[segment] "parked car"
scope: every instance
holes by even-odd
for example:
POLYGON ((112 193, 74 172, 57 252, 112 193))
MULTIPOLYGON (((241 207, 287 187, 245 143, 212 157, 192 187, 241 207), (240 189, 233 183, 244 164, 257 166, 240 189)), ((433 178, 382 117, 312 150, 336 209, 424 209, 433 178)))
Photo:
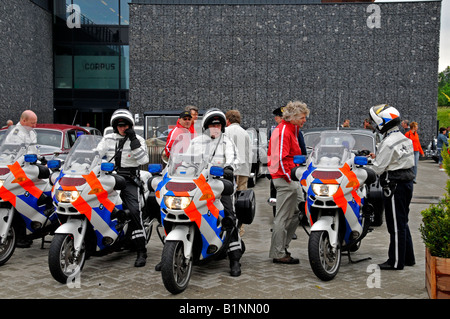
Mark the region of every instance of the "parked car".
MULTIPOLYGON (((179 110, 172 110, 150 111, 144 112, 144 138, 146 141, 150 158, 149 163, 155 164, 159 163, 165 165, 164 155, 163 152, 169 132, 176 126, 179 116, 183 108, 179 110)), ((196 132, 201 132, 201 122, 204 111, 199 111, 198 118, 194 125, 196 132)))
POLYGON ((94 135, 102 136, 102 132, 98 129, 94 127, 86 126, 80 126, 89 132, 89 134, 94 135))
POLYGON ((89 132, 81 127, 63 124, 37 124, 35 129, 34 129, 37 135, 37 146, 38 146, 40 155, 44 156, 48 160, 57 157, 60 159, 64 159, 74 144, 78 136, 82 134, 89 134, 89 132))
POLYGON ((248 187, 253 187, 256 185, 257 179, 266 175, 268 171, 267 168, 267 152, 268 148, 267 133, 266 129, 260 129, 250 128, 246 130, 249 134, 252 145, 252 164, 251 169, 250 176, 248 180, 248 187))
POLYGON ((427 158, 431 158, 432 159, 437 163, 439 162, 439 153, 437 149, 437 139, 438 138, 434 137, 433 138, 428 145, 427 148, 424 153, 427 158))
MULTIPOLYGON (((340 128, 338 129, 351 134, 355 140, 354 151, 359 151, 366 150, 372 153, 376 153, 377 146, 381 139, 381 134, 366 129, 344 128, 340 128)), ((379 214, 375 214, 376 220, 371 224, 374 226, 378 226, 382 225, 383 221, 384 204, 382 198, 382 188, 380 185, 378 175, 377 180, 370 185, 368 200, 379 214)), ((336 131, 336 128, 331 128, 315 128, 302 130, 307 149, 308 157, 313 148, 320 140, 320 134, 324 131, 336 131)))

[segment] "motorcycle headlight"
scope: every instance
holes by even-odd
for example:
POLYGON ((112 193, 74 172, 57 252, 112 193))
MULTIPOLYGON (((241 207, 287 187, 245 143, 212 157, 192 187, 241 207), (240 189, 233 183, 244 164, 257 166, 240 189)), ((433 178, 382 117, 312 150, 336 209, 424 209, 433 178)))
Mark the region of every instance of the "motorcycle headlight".
POLYGON ((80 195, 81 194, 77 191, 71 191, 57 190, 55 195, 58 202, 66 203, 70 203, 76 201, 80 195))
POLYGON ((183 210, 188 207, 191 202, 191 197, 184 197, 168 196, 164 196, 164 202, 167 208, 174 210, 183 210))
POLYGON ((1 179, 0 180, 0 189, 3 185, 5 180, 1 179))
POLYGON ((339 185, 333 184, 312 184, 312 189, 315 194, 319 196, 332 196, 336 193, 339 188, 339 185))

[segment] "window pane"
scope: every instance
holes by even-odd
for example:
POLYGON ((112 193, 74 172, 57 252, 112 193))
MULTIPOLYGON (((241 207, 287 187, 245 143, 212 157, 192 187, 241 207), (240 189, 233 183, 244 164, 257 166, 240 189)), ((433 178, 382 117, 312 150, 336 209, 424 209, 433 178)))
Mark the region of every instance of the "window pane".
POLYGON ((121 75, 120 73, 121 79, 121 89, 129 89, 129 46, 122 46, 121 49, 121 75))
POLYGON ((120 3, 120 24, 123 25, 129 25, 129 3, 131 3, 131 0, 121 0, 120 3))
POLYGON ((72 56, 61 56, 55 55, 55 70, 54 74, 55 78, 55 88, 72 88, 72 56))
POLYGON ((74 0, 72 4, 76 4, 80 6, 81 16, 82 16, 81 21, 82 24, 101 24, 114 25, 119 24, 119 0, 74 0))
POLYGON ((80 45, 75 47, 74 64, 74 88, 89 89, 119 89, 119 46, 109 46, 105 45, 101 46, 97 45, 80 45))
POLYGON ((73 83, 72 82, 72 50, 70 45, 56 45, 54 53, 55 56, 54 61, 54 78, 55 88, 72 88, 73 83))

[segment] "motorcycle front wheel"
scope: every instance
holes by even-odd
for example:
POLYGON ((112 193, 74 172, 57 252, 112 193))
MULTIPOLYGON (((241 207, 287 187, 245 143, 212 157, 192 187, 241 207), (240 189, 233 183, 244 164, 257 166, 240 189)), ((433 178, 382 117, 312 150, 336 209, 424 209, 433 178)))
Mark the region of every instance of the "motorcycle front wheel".
POLYGON ((8 231, 8 233, 4 242, 0 244, 0 266, 4 265, 10 258, 13 254, 15 250, 17 239, 16 232, 13 226, 11 226, 8 231))
POLYGON ((84 245, 77 259, 75 256, 74 243, 74 237, 70 234, 55 234, 50 247, 48 261, 50 271, 55 280, 64 284, 68 283, 77 278, 80 274, 85 262, 86 252, 84 245))
POLYGON ((182 241, 169 241, 165 243, 162 254, 161 266, 162 280, 167 290, 173 294, 177 294, 183 292, 187 288, 191 274, 193 261, 191 257, 188 261, 184 255, 184 247, 182 241))
POLYGON ((324 281, 328 281, 333 279, 338 272, 340 266, 341 254, 341 248, 339 242, 335 250, 331 245, 329 239, 328 233, 324 231, 315 231, 310 234, 308 245, 308 249, 309 261, 312 269, 315 275, 320 279, 324 281))

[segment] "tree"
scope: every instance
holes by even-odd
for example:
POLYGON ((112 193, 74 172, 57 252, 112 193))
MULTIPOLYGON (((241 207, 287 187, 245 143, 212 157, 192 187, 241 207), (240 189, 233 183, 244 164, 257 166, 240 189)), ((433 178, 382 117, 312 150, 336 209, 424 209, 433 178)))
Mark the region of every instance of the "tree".
POLYGON ((444 71, 439 73, 438 94, 438 106, 450 106, 450 66, 448 66, 444 71))

